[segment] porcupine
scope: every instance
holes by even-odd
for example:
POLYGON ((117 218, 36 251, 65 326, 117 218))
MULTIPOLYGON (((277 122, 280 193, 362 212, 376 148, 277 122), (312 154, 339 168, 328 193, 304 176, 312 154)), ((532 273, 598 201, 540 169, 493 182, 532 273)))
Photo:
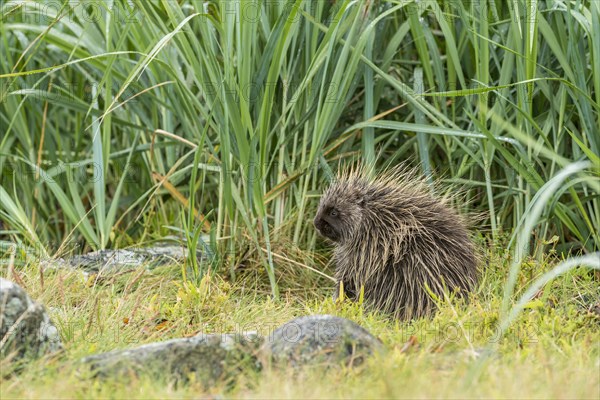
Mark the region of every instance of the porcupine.
POLYGON ((322 197, 313 223, 318 232, 335 243, 334 258, 336 266, 335 279, 342 285, 346 296, 356 300, 364 287, 364 301, 368 305, 403 320, 429 315, 435 308, 435 302, 428 290, 439 298, 444 298, 444 289, 462 296, 473 290, 478 280, 477 255, 464 218, 450 206, 447 199, 435 197, 423 179, 417 178, 416 172, 400 167, 394 168, 373 178, 361 167, 341 171, 322 197))

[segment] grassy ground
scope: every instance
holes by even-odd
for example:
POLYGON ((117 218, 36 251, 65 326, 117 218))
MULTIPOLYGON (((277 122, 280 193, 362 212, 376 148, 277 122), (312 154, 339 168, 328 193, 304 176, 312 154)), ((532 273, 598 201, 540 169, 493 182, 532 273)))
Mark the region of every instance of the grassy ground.
MULTIPOLYGON (((598 298, 598 275, 584 269, 577 269, 549 283, 529 305, 502 338, 496 327, 501 300, 501 281, 506 273, 506 261, 496 256, 486 269, 479 290, 469 304, 443 304, 439 313, 432 319, 401 323, 390 321, 380 314, 365 311, 359 304, 333 302, 329 295, 331 288, 314 276, 280 272, 280 281, 286 278, 303 279, 304 291, 290 286, 276 302, 261 291, 251 272, 234 283, 209 275, 198 285, 182 285, 179 265, 151 271, 139 270, 113 278, 84 281, 79 273, 68 271, 45 272, 42 280, 35 264, 15 273, 5 269, 1 275, 20 282, 33 297, 45 304, 61 332, 66 349, 63 359, 34 361, 23 373, 1 382, 0 398, 191 398, 205 397, 274 398, 382 398, 597 398, 600 394, 600 319, 588 310, 598 298), (90 354, 205 332, 238 332, 255 329, 264 334, 294 317, 314 313, 328 313, 352 319, 368 329, 386 344, 390 351, 373 359, 359 369, 332 368, 327 371, 305 371, 291 375, 291 371, 267 370, 259 375, 248 370, 233 384, 225 382, 207 391, 198 384, 178 387, 169 382, 158 382, 145 377, 129 382, 98 382, 80 379, 71 361, 90 354), (477 357, 487 349, 497 350, 488 358, 477 357)), ((541 264, 527 263, 519 275, 519 288, 525 288, 530 280, 549 269, 550 260, 541 264)))

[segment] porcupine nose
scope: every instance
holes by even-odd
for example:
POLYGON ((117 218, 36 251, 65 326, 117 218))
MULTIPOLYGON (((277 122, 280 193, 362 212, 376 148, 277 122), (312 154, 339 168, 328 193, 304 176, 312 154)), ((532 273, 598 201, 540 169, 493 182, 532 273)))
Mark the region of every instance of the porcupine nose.
POLYGON ((321 214, 317 214, 315 218, 313 220, 313 224, 319 233, 323 234, 327 224, 323 219, 321 216, 321 214))
POLYGON ((315 227, 318 233, 322 236, 334 241, 338 241, 338 236, 330 223, 324 218, 317 216, 313 221, 315 227))
POLYGON ((319 215, 317 215, 313 220, 313 224, 316 229, 319 230, 320 230, 322 223, 321 224, 321 219, 319 215))

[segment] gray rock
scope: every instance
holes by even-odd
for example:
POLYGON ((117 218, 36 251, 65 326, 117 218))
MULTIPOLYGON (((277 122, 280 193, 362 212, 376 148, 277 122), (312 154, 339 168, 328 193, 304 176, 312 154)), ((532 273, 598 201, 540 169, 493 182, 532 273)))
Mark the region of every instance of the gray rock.
MULTIPOLYGON (((144 266, 151 268, 174 263, 182 263, 188 256, 188 249, 181 246, 163 244, 152 247, 126 249, 108 250, 101 250, 80 255, 49 260, 45 260, 41 265, 45 268, 67 268, 80 270, 87 273, 110 272, 120 272, 144 266)), ((197 251, 196 256, 199 262, 205 262, 208 255, 201 251, 197 251)))
POLYGON ((263 356, 275 364, 288 364, 294 367, 342 364, 349 366, 356 366, 361 364, 367 356, 383 349, 381 341, 372 335, 366 330, 352 321, 346 319, 328 315, 312 315, 295 319, 286 323, 274 331, 272 336, 264 344, 262 350, 263 356))
POLYGON ((52 323, 43 306, 33 301, 20 286, 4 278, 0 278, 0 358, 10 357, 16 359, 27 357, 37 357, 60 350, 62 346, 57 328, 52 323))
POLYGON ((367 331, 355 323, 346 319, 325 315, 316 315, 295 319, 276 329, 268 339, 255 333, 237 334, 201 334, 195 337, 176 339, 143 345, 132 349, 117 350, 87 357, 81 360, 82 372, 98 378, 122 378, 127 379, 132 376, 146 375, 178 383, 185 383, 192 379, 208 388, 219 382, 231 382, 240 371, 260 370, 264 364, 273 362, 295 367, 306 366, 344 364, 348 366, 360 365, 366 357, 383 348, 381 342, 367 331))
POLYGON ((83 359, 84 371, 90 371, 92 376, 101 378, 137 376, 141 374, 148 374, 168 381, 187 382, 193 375, 195 382, 200 382, 208 387, 216 382, 232 378, 241 367, 247 367, 257 369, 256 352, 262 343, 262 338, 253 333, 243 335, 229 334, 201 334, 196 337, 176 339, 143 345, 137 348, 113 351, 97 355, 90 356, 83 359))

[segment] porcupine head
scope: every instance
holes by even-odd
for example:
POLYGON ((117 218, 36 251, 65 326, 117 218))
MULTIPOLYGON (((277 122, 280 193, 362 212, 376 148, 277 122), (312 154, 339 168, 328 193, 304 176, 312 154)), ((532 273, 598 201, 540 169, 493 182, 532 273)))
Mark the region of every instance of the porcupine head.
MULTIPOLYGON (((365 208, 368 202, 368 191, 369 183, 364 177, 366 172, 360 168, 342 171, 324 193, 319 204, 317 212, 313 222, 316 229, 321 235, 335 243, 336 250, 342 253, 347 246, 354 247, 354 243, 361 241, 365 216, 365 208)), ((362 280, 347 279, 347 275, 357 276, 354 265, 339 265, 346 262, 349 257, 336 257, 336 279, 339 285, 334 295, 334 299, 346 295, 356 299, 362 288, 360 286, 362 280)))

